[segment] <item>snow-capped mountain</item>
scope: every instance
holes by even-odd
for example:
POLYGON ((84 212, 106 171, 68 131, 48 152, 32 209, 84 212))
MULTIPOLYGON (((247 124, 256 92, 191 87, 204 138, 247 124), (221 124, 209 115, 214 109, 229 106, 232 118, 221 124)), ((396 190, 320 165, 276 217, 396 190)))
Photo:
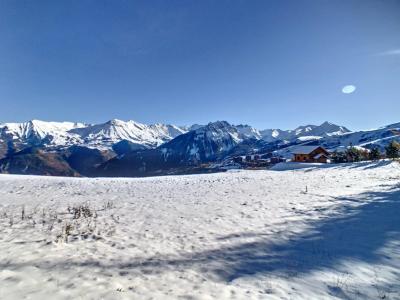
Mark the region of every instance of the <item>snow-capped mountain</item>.
MULTIPOLYGON (((327 121, 319 125, 310 125, 300 126, 293 130, 269 129, 260 130, 248 125, 229 125, 236 128, 240 138, 244 140, 249 139, 263 140, 267 142, 274 142, 281 141, 287 143, 298 141, 308 141, 320 139, 324 137, 340 135, 350 132, 350 130, 343 126, 337 125, 327 121)), ((195 124, 190 126, 182 127, 180 129, 187 132, 196 130, 206 126, 204 125, 195 124)))
POLYGON ((243 141, 239 133, 235 127, 224 121, 217 121, 180 135, 155 149, 135 150, 116 157, 101 165, 98 169, 100 176, 143 176, 169 174, 176 174, 184 172, 193 172, 193 168, 196 168, 203 163, 218 160, 243 141))
POLYGON ((243 139, 235 126, 232 125, 225 121, 217 121, 188 132, 179 136, 171 141, 159 147, 159 148, 167 158, 170 155, 178 155, 187 160, 192 161, 209 161, 216 157, 222 153, 226 153, 239 143, 243 141, 243 139))
POLYGON ((85 127, 73 129, 68 132, 76 134, 82 139, 82 143, 86 145, 98 148, 109 147, 118 142, 125 140, 135 144, 142 145, 151 148, 156 147, 164 143, 185 132, 177 126, 160 124, 151 125, 147 125, 132 121, 123 121, 115 119, 102 124, 96 124, 85 127))
POLYGON ((351 131, 346 128, 347 127, 337 125, 329 122, 325 122, 320 125, 312 125, 300 126, 293 130, 269 129, 264 130, 260 131, 261 137, 266 141, 271 142, 279 140, 288 142, 292 142, 297 140, 302 141, 316 140, 320 139, 324 137, 342 135, 351 131))
POLYGON ((262 136, 259 130, 255 128, 248 125, 236 125, 235 127, 237 130, 239 134, 242 139, 262 139, 262 136))
POLYGON ((90 125, 82 123, 60 122, 47 122, 36 120, 23 123, 8 123, 0 124, 0 142, 15 144, 21 144, 27 146, 64 147, 79 145, 102 149, 111 149, 113 144, 117 143, 124 140, 134 144, 141 145, 148 148, 156 147, 172 139, 186 131, 176 126, 161 124, 147 125, 132 121, 123 121, 114 119, 105 123, 90 125))
MULTIPOLYGON (((249 125, 245 125, 239 124, 241 125, 236 125, 230 124, 230 126, 235 127, 238 132, 241 139, 254 139, 258 140, 262 138, 262 136, 259 130, 249 125)), ((187 132, 199 129, 203 127, 208 126, 206 125, 194 124, 190 126, 185 126, 181 128, 187 132)))
POLYGON ((188 132, 188 130, 185 130, 178 126, 167 124, 156 123, 149 126, 149 127, 161 137, 165 140, 170 140, 168 139, 174 138, 184 133, 188 132))
POLYGON ((371 149, 376 147, 383 151, 385 146, 386 146, 393 140, 400 141, 400 123, 396 123, 379 128, 370 130, 353 132, 346 133, 342 135, 335 135, 329 136, 321 140, 321 145, 323 145, 329 149, 334 150, 338 148, 342 148, 347 147, 351 145, 371 149))
POLYGON ((21 123, 8 123, 0 124, 0 140, 5 141, 17 142, 37 145, 38 144, 43 143, 50 145, 63 145, 69 143, 77 143, 80 137, 69 133, 69 131, 80 128, 82 128, 86 125, 82 123, 62 122, 46 122, 38 120, 30 120, 32 121, 21 123))
MULTIPOLYGON (((241 125, 235 125, 231 124, 229 125, 235 127, 238 132, 241 139, 257 139, 257 140, 262 138, 262 136, 259 130, 249 125, 245 125, 239 124, 241 125)), ((194 124, 192 124, 194 125, 182 127, 187 132, 196 130, 206 126, 207 125, 194 124)))
POLYGON ((362 131, 350 132, 339 134, 331 134, 314 141, 304 141, 298 140, 290 146, 286 147, 286 148, 275 151, 276 154, 287 158, 291 158, 294 149, 299 145, 321 145, 331 152, 336 151, 344 151, 350 146, 362 149, 369 149, 378 148, 383 154, 386 146, 392 141, 400 142, 400 123, 396 123, 375 129, 362 131))
POLYGON ((293 130, 284 130, 274 129, 259 131, 248 125, 232 125, 225 121, 219 121, 203 125, 196 125, 186 128, 162 124, 146 125, 131 121, 112 120, 101 124, 89 125, 82 123, 58 122, 34 121, 24 123, 10 123, 0 125, 0 172, 24 174, 41 174, 77 176, 144 176, 201 172, 207 172, 211 169, 207 166, 238 155, 273 152, 290 158, 292 146, 303 145, 321 145, 331 151, 352 145, 367 148, 379 147, 382 151, 391 140, 400 141, 400 122, 373 130, 351 132, 345 127, 326 122, 318 126, 314 125, 301 126, 293 130))
POLYGON ((198 129, 206 125, 196 124, 198 123, 188 126, 181 126, 180 128, 185 131, 187 132, 198 129))

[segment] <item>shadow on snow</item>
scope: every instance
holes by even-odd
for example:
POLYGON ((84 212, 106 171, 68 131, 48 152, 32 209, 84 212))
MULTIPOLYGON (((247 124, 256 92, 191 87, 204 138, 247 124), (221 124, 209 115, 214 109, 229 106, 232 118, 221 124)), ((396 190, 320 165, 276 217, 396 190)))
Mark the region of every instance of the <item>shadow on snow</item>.
MULTIPOLYGON (((343 261, 359 261, 369 263, 376 263, 385 259, 385 255, 377 252, 390 240, 400 241, 400 189, 393 189, 386 192, 372 192, 361 194, 354 198, 368 200, 365 204, 355 207, 350 205, 341 207, 340 212, 336 216, 313 222, 311 230, 287 240, 277 243, 266 237, 264 233, 247 232, 240 235, 231 235, 220 238, 227 240, 243 237, 257 237, 259 241, 240 243, 202 252, 184 253, 179 257, 159 256, 148 259, 133 258, 128 262, 116 262, 110 263, 96 260, 56 263, 40 266, 48 269, 59 268, 84 267, 89 266, 107 269, 118 268, 121 273, 132 272, 157 273, 169 270, 195 268, 217 280, 231 281, 244 276, 272 273, 282 274, 291 277, 325 268, 334 269, 343 261)), ((13 267, 12 262, 0 264, 1 269, 13 267)), ((393 275, 400 279, 400 275, 397 273, 393 275)), ((272 239, 279 240, 279 236, 272 239)), ((346 196, 345 201, 350 200, 346 196)))
MULTIPOLYGON (((165 258, 155 257, 151 259, 119 265, 120 268, 146 268, 163 270, 163 268, 175 267, 182 268, 197 267, 207 273, 214 273, 218 278, 228 282, 244 276, 275 272, 292 276, 324 268, 335 268, 342 260, 359 261, 370 263, 377 263, 384 257, 377 251, 390 240, 400 240, 400 190, 393 189, 387 192, 372 192, 359 195, 357 199, 369 200, 366 204, 355 207, 349 205, 341 207, 341 211, 337 216, 313 222, 312 229, 281 243, 273 243, 270 238, 264 238, 265 234, 248 232, 238 236, 250 237, 259 236, 259 240, 255 242, 240 243, 232 246, 223 247, 213 250, 184 254, 179 258, 165 258)), ((220 238, 222 239, 237 238, 237 234, 220 238)), ((348 201, 348 196, 343 200, 348 201)), ((280 239, 276 236, 273 240, 280 239)))

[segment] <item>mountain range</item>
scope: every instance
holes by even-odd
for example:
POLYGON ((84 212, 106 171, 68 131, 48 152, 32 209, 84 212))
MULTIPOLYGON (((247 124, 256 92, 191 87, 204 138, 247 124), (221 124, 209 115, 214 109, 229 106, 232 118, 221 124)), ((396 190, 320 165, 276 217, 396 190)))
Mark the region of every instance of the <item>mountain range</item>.
POLYGON ((34 120, 23 123, 8 123, 0 124, 0 141, 7 142, 18 145, 38 145, 48 147, 66 147, 74 145, 79 145, 102 149, 109 149, 116 143, 123 140, 128 141, 140 148, 151 148, 156 147, 166 142, 187 131, 185 129, 172 125, 159 124, 147 125, 132 121, 123 121, 115 119, 101 124, 90 124, 66 122, 46 122, 38 120, 34 120))
POLYGON ((381 149, 393 139, 399 140, 400 123, 390 125, 373 130, 352 132, 345 127, 328 122, 317 125, 300 126, 292 130, 270 129, 260 130, 248 125, 232 125, 225 121, 212 122, 206 125, 179 126, 167 124, 157 124, 147 125, 132 121, 114 120, 99 124, 92 124, 65 122, 48 122, 36 120, 22 123, 8 123, 0 124, 0 172, 7 173, 73 176, 144 176, 203 172, 214 171, 209 166, 236 155, 245 155, 250 153, 275 152, 280 155, 289 157, 293 146, 301 144, 315 144, 322 145, 331 150, 347 147, 351 144, 368 148, 377 147, 381 149))

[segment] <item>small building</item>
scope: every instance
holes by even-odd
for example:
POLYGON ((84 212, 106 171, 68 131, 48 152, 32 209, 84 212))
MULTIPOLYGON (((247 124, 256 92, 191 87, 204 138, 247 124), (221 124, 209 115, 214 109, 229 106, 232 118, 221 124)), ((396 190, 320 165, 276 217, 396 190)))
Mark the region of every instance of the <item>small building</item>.
POLYGON ((261 155, 261 159, 269 159, 273 157, 273 153, 271 152, 269 152, 261 155))
POLYGON ((279 156, 275 156, 270 158, 270 163, 272 164, 276 164, 281 162, 285 162, 287 160, 284 158, 279 156))
POLYGON ((301 162, 322 163, 328 163, 330 154, 326 149, 320 146, 300 146, 295 148, 292 152, 293 153, 293 157, 292 161, 297 162, 301 162))
POLYGON ((243 161, 243 157, 239 156, 233 158, 233 162, 238 163, 242 163, 243 161))

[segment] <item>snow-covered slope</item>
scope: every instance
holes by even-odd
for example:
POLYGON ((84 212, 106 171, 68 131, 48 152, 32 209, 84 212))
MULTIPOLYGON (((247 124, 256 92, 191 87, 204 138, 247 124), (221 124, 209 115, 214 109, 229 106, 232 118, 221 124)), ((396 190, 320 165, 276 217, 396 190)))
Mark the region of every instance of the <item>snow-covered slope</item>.
POLYGON ((82 179, 0 175, 0 299, 268 299, 362 299, 368 300, 385 299, 398 300, 400 293, 400 192, 399 188, 400 164, 383 161, 378 163, 366 163, 320 166, 294 171, 241 171, 208 175, 159 177, 140 179, 82 179))
POLYGON ((263 139, 268 142, 274 142, 272 141, 282 140, 282 141, 291 139, 292 135, 290 134, 291 130, 287 130, 287 131, 279 129, 264 129, 266 130, 261 130, 260 133, 263 139))
POLYGON ((172 139, 182 134, 187 132, 187 130, 185 130, 178 126, 167 124, 156 123, 149 126, 163 141, 172 139))
POLYGON ((341 148, 349 146, 349 145, 358 146, 371 149, 371 148, 378 147, 382 151, 386 145, 387 145, 393 140, 400 141, 400 123, 396 123, 379 128, 365 131, 351 132, 341 135, 330 136, 325 138, 321 140, 321 144, 328 148, 333 150, 337 148, 341 148))
POLYGON ((236 125, 235 127, 237 130, 239 134, 242 139, 261 139, 262 137, 260 131, 253 127, 248 125, 236 125))
POLYGON ((275 153, 286 158, 292 158, 294 150, 300 145, 306 145, 310 143, 313 145, 321 145, 331 152, 336 151, 344 151, 350 146, 362 149, 369 149, 378 148, 383 154, 386 146, 392 141, 400 142, 400 123, 397 123, 389 125, 376 129, 368 130, 364 131, 350 132, 342 134, 334 134, 316 139, 314 141, 298 139, 296 144, 279 150, 276 150, 275 153))

